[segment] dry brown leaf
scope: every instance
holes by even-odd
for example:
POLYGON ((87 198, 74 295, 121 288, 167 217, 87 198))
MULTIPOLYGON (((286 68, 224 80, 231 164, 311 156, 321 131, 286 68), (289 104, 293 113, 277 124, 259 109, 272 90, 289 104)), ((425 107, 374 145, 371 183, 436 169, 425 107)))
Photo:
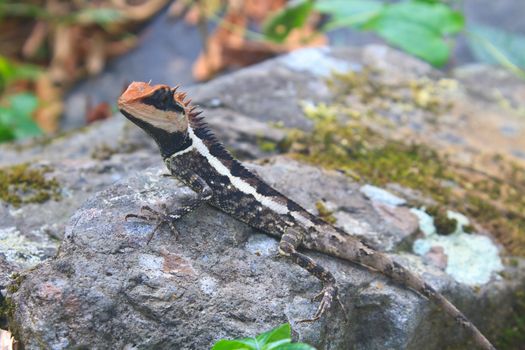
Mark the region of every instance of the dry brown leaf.
POLYGON ((24 43, 22 49, 22 55, 26 58, 30 58, 34 57, 40 47, 43 45, 48 34, 48 24, 43 21, 37 21, 34 26, 32 32, 24 43))
POLYGON ((239 11, 229 8, 224 17, 224 22, 229 24, 229 26, 219 26, 213 34, 207 39, 206 48, 199 56, 193 66, 193 76, 198 80, 207 80, 226 67, 228 60, 225 51, 229 48, 240 48, 245 44, 244 31, 248 19, 239 11), (229 29, 233 27, 238 30, 229 29))
POLYGON ((100 73, 105 66, 106 58, 106 45, 103 38, 102 33, 97 32, 89 38, 89 50, 87 51, 86 64, 87 73, 90 75, 94 75, 100 73))
POLYGON ((112 42, 105 42, 105 50, 108 57, 109 58, 122 55, 127 52, 133 48, 137 46, 138 41, 136 37, 132 36, 128 36, 118 41, 112 42))
POLYGON ((301 27, 292 29, 286 39, 283 45, 286 49, 286 51, 290 51, 301 48, 308 47, 313 47, 324 46, 328 44, 328 40, 327 36, 323 34, 316 30, 316 26, 320 19, 319 15, 313 14, 309 19, 306 25, 301 27))
POLYGON ((270 14, 282 8, 286 5, 287 1, 285 0, 269 0, 265 1, 255 0, 245 0, 246 15, 255 21, 256 23, 261 24, 268 16, 270 14))
POLYGON ((260 41, 251 41, 245 38, 245 32, 248 25, 251 21, 262 22, 266 17, 285 4, 285 0, 278 0, 263 2, 252 0, 243 1, 235 0, 230 0, 228 10, 221 24, 207 40, 205 50, 200 54, 193 67, 193 77, 198 80, 207 80, 225 69, 250 65, 275 55, 291 51, 299 48, 326 45, 328 41, 326 37, 315 30, 316 26, 320 19, 317 15, 310 16, 308 23, 302 27, 293 29, 283 44, 260 41))
POLYGON ((64 24, 58 24, 54 27, 53 34, 53 55, 50 64, 49 71, 54 83, 62 85, 67 81, 71 81, 71 78, 75 75, 77 66, 73 48, 77 37, 74 32, 74 27, 68 26, 64 24))
POLYGON ((48 74, 41 74, 38 78, 35 85, 35 93, 39 100, 40 104, 35 113, 35 120, 44 132, 53 132, 58 130, 59 123, 58 122, 59 118, 63 111, 63 104, 62 99, 63 89, 57 85, 53 84, 52 80, 48 74))
POLYGON ((91 103, 88 103, 87 109, 86 112, 86 121, 88 124, 92 123, 96 121, 107 119, 112 116, 111 110, 111 106, 110 104, 106 102, 102 102, 95 106, 91 106, 91 103))
POLYGON ((98 74, 104 67, 108 58, 123 54, 136 45, 137 39, 130 35, 122 35, 130 32, 140 23, 150 18, 168 4, 170 0, 99 0, 95 1, 27 0, 23 2, 38 5, 52 17, 49 21, 46 17, 36 19, 29 16, 25 17, 2 18, 0 25, 0 41, 2 45, 2 54, 14 60, 23 57, 30 61, 47 67, 46 72, 33 83, 26 82, 23 91, 35 91, 40 103, 35 115, 35 120, 44 131, 56 131, 59 125, 58 120, 63 110, 62 97, 67 88, 80 78, 88 74, 98 74), (88 9, 115 9, 121 13, 122 17, 110 23, 98 24, 88 9), (40 50, 47 45, 49 50, 40 50))

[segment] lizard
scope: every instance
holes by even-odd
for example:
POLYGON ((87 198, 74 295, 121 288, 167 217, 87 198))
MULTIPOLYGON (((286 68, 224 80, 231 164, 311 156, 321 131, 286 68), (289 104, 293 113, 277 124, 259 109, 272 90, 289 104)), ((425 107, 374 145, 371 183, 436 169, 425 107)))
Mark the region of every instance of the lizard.
POLYGON ((161 155, 170 174, 197 193, 196 198, 169 213, 163 213, 146 206, 142 207, 141 214, 127 214, 126 219, 132 217, 145 220, 157 220, 158 224, 149 236, 148 243, 160 224, 167 223, 175 230, 173 223, 205 202, 258 230, 280 239, 278 247, 279 252, 320 280, 323 287, 318 296, 320 303, 312 318, 304 321, 317 321, 332 305, 334 300, 339 300, 337 283, 332 273, 302 252, 300 248, 316 251, 348 261, 384 275, 396 283, 410 289, 434 302, 455 320, 459 326, 467 330, 480 349, 496 349, 468 318, 440 293, 420 277, 394 260, 387 254, 374 249, 357 238, 315 216, 268 184, 233 157, 216 138, 209 128, 196 105, 192 105, 187 94, 167 85, 153 85, 143 82, 132 82, 118 99, 118 107, 122 114, 152 137, 158 145, 161 155))

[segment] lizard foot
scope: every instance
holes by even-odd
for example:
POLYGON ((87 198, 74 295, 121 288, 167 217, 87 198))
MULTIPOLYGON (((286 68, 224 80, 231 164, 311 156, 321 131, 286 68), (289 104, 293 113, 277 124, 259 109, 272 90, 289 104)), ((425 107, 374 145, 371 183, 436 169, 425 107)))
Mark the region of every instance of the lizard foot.
POLYGON ((312 318, 298 321, 299 322, 314 322, 321 318, 324 313, 329 310, 335 298, 341 306, 346 318, 346 312, 342 303, 338 295, 338 289, 336 285, 336 281, 332 273, 311 258, 297 251, 296 247, 300 245, 302 238, 302 234, 293 228, 289 228, 281 238, 279 245, 279 253, 289 257, 297 264, 309 272, 323 283, 323 288, 319 294, 312 299, 316 300, 321 299, 318 309, 312 318))
POLYGON ((175 235, 177 237, 179 233, 178 232, 174 224, 174 221, 181 217, 176 213, 168 214, 165 205, 162 206, 163 211, 159 211, 155 210, 148 206, 141 207, 140 214, 134 214, 132 213, 125 216, 126 221, 130 218, 134 218, 145 221, 150 222, 155 222, 156 226, 148 236, 147 244, 149 244, 152 239, 154 235, 160 227, 167 224, 170 229, 175 235))
POLYGON ((331 306, 334 299, 337 299, 340 303, 338 295, 338 290, 336 286, 332 284, 329 284, 322 289, 320 293, 313 298, 314 301, 321 299, 321 301, 316 312, 312 318, 308 319, 299 320, 298 323, 313 322, 319 320, 324 313, 329 310, 331 306))

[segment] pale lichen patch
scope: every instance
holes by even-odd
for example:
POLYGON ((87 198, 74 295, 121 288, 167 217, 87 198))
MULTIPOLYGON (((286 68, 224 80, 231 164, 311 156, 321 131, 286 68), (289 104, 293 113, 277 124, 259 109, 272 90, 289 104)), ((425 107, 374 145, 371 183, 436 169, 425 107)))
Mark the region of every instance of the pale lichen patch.
POLYGON ((7 228, 0 229, 0 254, 4 255, 7 262, 26 268, 32 268, 47 258, 46 250, 56 249, 56 244, 46 239, 39 242, 27 239, 16 227, 9 227, 7 228))
POLYGON ((262 234, 254 234, 250 236, 246 244, 246 248, 250 253, 262 256, 269 256, 277 254, 278 242, 274 239, 262 234))
POLYGON ((366 184, 360 188, 360 192, 364 194, 366 197, 375 202, 379 202, 387 205, 394 206, 398 206, 406 204, 406 200, 395 195, 382 188, 367 184, 366 184))
POLYGON ((463 227, 469 224, 468 219, 461 214, 453 212, 449 212, 449 216, 457 220, 458 224, 455 232, 449 236, 438 235, 432 217, 423 210, 413 208, 411 211, 419 218, 421 231, 425 234, 424 238, 417 239, 414 243, 413 250, 418 255, 424 256, 430 252, 433 247, 441 247, 447 257, 447 264, 445 271, 457 281, 464 284, 472 286, 482 285, 489 282, 494 273, 504 270, 498 249, 488 237, 476 234, 469 234, 463 231, 463 227))

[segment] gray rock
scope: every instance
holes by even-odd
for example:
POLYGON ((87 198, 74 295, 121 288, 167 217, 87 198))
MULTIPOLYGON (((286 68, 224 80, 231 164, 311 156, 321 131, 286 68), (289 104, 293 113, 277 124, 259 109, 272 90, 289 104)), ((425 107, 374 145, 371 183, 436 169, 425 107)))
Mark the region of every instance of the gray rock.
MULTIPOLYGON (((295 322, 314 313, 316 305, 307 300, 320 289, 319 281, 275 254, 277 241, 254 231, 207 205, 180 221, 178 240, 164 227, 148 246, 145 239, 153 226, 135 221, 123 222, 124 214, 137 211, 144 202, 157 207, 164 203, 173 208, 190 191, 175 185, 174 181, 159 176, 164 169, 145 167, 162 164, 156 147, 146 135, 119 117, 52 139, 0 147, 0 167, 29 161, 33 167, 48 166, 52 171, 45 175, 59 180, 62 200, 16 207, 0 204, 0 289, 4 295, 11 272, 22 272, 25 277, 16 293, 7 295, 16 304, 14 321, 27 348, 61 348, 84 345, 90 348, 116 347, 204 349, 219 338, 249 336, 287 321, 291 322, 295 337, 324 349, 440 349, 446 346, 465 347, 465 338, 453 323, 416 294, 395 286, 383 278, 342 261, 314 253, 308 253, 334 272, 340 283, 342 299, 350 316, 346 324, 339 306, 320 322, 308 325, 295 322)), ((285 132, 266 122, 283 121, 284 125, 309 129, 313 123, 304 116, 303 104, 333 101, 335 97, 326 84, 326 69, 344 67, 356 70, 371 62, 388 70, 385 83, 392 85, 424 75, 432 82, 443 75, 425 64, 385 47, 371 46, 364 49, 337 49, 309 50, 273 60, 190 89, 190 95, 204 110, 211 128, 233 152, 246 158, 258 158, 269 155, 256 144, 261 140, 280 142, 285 132), (312 57, 321 57, 329 63, 312 68, 312 57)), ((407 207, 366 198, 359 190, 360 185, 335 172, 328 172, 281 158, 270 158, 267 162, 250 166, 270 183, 314 213, 315 203, 321 200, 337 220, 336 225, 391 254, 402 263, 422 273, 426 280, 448 296, 491 337, 505 326, 512 311, 513 293, 523 287, 525 273, 522 259, 477 289, 456 282, 440 268, 424 265, 421 258, 401 250, 417 237, 418 221, 407 207)), ((475 72, 464 73, 453 95, 458 109, 441 115, 418 110, 416 115, 391 120, 396 127, 387 129, 389 136, 407 137, 396 132, 417 123, 416 136, 424 135, 428 145, 452 149, 459 160, 495 150, 512 158, 509 150, 524 150, 524 118, 503 111, 491 96, 477 94, 475 72), (436 130, 463 138, 464 144, 449 144, 436 130), (509 125, 515 132, 509 142, 499 130, 509 125), (474 127, 484 133, 471 133, 474 127)), ((388 188, 404 200, 421 199, 421 194, 390 183, 388 188)), ((494 82, 503 86, 509 77, 498 77, 494 82)), ((355 109, 366 108, 366 103, 355 100, 355 109)), ((503 92, 514 102, 513 89, 503 92)), ((512 83, 523 90, 523 83, 512 83)))
MULTIPOLYGON (((323 349, 420 349, 423 343, 427 349, 440 349, 448 345, 465 344, 462 333, 422 298, 409 291, 392 285, 382 277, 340 260, 313 253, 308 253, 333 272, 340 283, 342 300, 348 312, 348 323, 338 305, 318 323, 301 325, 296 321, 315 312, 316 303, 308 300, 321 287, 317 280, 285 259, 278 257, 276 240, 256 232, 245 225, 208 206, 203 206, 177 223, 178 237, 166 228, 160 229, 148 246, 146 242, 153 224, 132 220, 124 221, 125 214, 136 211, 144 204, 159 208, 163 205, 174 206, 184 198, 196 195, 171 179, 162 177, 163 168, 150 168, 97 193, 72 216, 58 256, 45 262, 27 276, 12 297, 16 304, 15 320, 27 348, 45 347, 59 349, 74 346, 96 348, 115 347, 204 349, 220 338, 249 336, 284 322, 291 322, 297 338, 323 349)), ((316 193, 314 184, 323 178, 324 190, 329 200, 359 204, 362 215, 371 214, 371 206, 354 185, 335 173, 318 174, 320 170, 279 157, 267 165, 254 167, 266 180, 307 206, 316 193), (340 194, 341 186, 346 186, 348 190, 340 194)), ((422 273, 433 286, 445 292, 486 331, 504 321, 491 311, 511 303, 503 298, 515 288, 509 284, 495 281, 476 291, 456 283, 443 272, 423 264, 411 255, 392 255, 402 263, 422 273), (484 305, 482 313, 477 312, 480 304, 484 305)), ((368 223, 372 231, 381 224, 368 223)))

